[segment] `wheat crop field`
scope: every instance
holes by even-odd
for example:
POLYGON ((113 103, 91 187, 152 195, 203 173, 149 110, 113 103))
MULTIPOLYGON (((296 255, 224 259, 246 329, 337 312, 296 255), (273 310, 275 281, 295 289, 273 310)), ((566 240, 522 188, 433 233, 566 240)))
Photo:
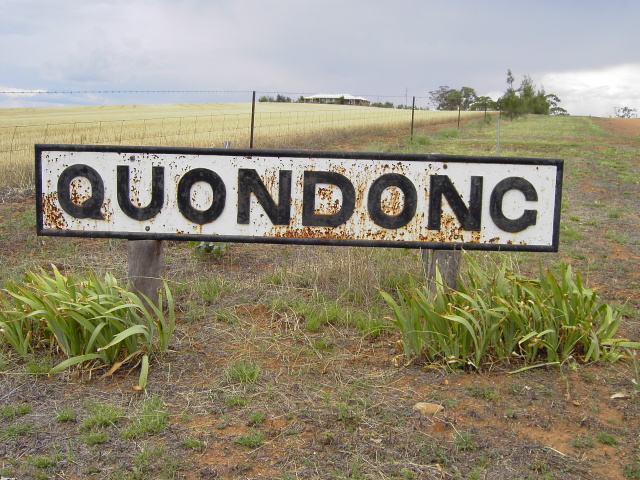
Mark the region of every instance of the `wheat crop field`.
MULTIPOLYGON (((174 146, 213 148, 224 147, 227 141, 233 148, 249 148, 251 133, 251 103, 200 103, 196 104, 166 104, 87 106, 11 109, 0 109, 0 188, 22 188, 33 184, 34 143, 64 144, 174 146)), ((348 138, 378 129, 411 129, 412 110, 340 105, 317 105, 298 103, 256 103, 254 119, 254 148, 321 148, 342 138, 348 138)), ((446 111, 414 110, 414 127, 457 121, 458 112, 446 111)), ((484 116, 484 112, 460 112, 463 120, 484 116)))

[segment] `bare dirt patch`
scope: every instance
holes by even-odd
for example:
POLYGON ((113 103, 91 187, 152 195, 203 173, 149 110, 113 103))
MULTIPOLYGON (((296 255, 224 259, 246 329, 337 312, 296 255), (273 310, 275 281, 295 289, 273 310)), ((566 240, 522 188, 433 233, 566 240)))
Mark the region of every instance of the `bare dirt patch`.
POLYGON ((594 117, 593 121, 609 132, 617 135, 630 136, 640 136, 640 118, 604 118, 594 117))

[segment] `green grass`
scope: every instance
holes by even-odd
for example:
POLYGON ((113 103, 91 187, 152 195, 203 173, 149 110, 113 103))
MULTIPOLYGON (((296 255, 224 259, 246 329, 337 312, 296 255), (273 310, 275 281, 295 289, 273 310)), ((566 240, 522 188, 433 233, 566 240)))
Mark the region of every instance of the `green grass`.
POLYGON ((109 439, 108 435, 104 432, 91 432, 80 435, 82 440, 89 445, 99 445, 105 443, 109 439))
POLYGON ((234 362, 228 365, 225 372, 227 379, 231 382, 237 382, 245 384, 252 384, 257 382, 260 372, 260 366, 256 363, 249 360, 243 359, 234 362))
POLYGON ((608 433, 604 432, 599 432, 596 437, 597 441, 605 445, 609 445, 611 446, 618 445, 619 441, 616 437, 608 433))
POLYGON ((4 441, 32 434, 36 431, 34 422, 27 422, 25 423, 15 423, 8 426, 4 428, 0 429, 0 440, 4 440, 4 441))
POLYGON ((202 450, 207 444, 202 440, 192 436, 189 436, 182 439, 181 443, 185 448, 193 450, 202 450))
POLYGON ((595 444, 594 438, 588 433, 572 438, 570 443, 572 447, 577 448, 589 448, 594 446, 595 444))
POLYGON ((125 416, 125 411, 123 408, 107 403, 93 402, 87 405, 86 409, 89 414, 81 423, 81 429, 87 430, 104 427, 112 427, 119 423, 125 416))
POLYGON ((12 418, 25 415, 32 411, 32 405, 28 403, 16 403, 14 404, 4 405, 0 406, 0 418, 12 418))
POLYGON ((71 407, 65 407, 55 412, 55 420, 58 422, 69 422, 75 420, 76 416, 74 409, 71 407))
POLYGON ((472 433, 467 431, 461 431, 454 434, 454 443, 457 449, 463 451, 473 451, 477 450, 478 446, 477 442, 476 442, 472 433))
POLYGON ((251 429, 249 433, 241 435, 235 438, 234 443, 253 448, 261 447, 264 443, 264 439, 265 437, 263 432, 251 429))
POLYGON ((130 423, 122 432, 122 437, 126 439, 135 438, 144 434, 157 434, 161 432, 166 428, 169 416, 169 413, 163 398, 158 396, 153 396, 144 399, 140 407, 139 413, 132 419, 130 423))

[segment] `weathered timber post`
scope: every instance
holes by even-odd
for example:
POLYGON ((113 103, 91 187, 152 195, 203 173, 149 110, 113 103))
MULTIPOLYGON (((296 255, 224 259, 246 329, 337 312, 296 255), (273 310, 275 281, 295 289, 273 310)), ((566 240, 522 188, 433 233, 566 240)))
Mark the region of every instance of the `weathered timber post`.
POLYGON ((160 240, 128 240, 128 275, 132 288, 132 292, 144 294, 153 304, 158 305, 159 293, 162 283, 162 277, 164 273, 164 261, 163 242, 160 240))
POLYGON ((458 280, 461 261, 461 250, 432 250, 426 249, 422 251, 423 261, 427 275, 427 282, 430 293, 435 295, 436 289, 436 267, 439 271, 444 285, 452 289, 458 289, 458 280))

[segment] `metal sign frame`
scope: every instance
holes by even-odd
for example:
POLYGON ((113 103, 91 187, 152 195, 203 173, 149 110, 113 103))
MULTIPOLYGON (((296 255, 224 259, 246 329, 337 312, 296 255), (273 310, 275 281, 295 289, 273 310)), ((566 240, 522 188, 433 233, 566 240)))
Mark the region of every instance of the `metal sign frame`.
POLYGON ((320 151, 37 144, 35 148, 37 235, 137 239, 369 246, 383 247, 554 252, 558 250, 563 161, 558 159, 320 151), (146 194, 136 185, 152 185, 146 194))

